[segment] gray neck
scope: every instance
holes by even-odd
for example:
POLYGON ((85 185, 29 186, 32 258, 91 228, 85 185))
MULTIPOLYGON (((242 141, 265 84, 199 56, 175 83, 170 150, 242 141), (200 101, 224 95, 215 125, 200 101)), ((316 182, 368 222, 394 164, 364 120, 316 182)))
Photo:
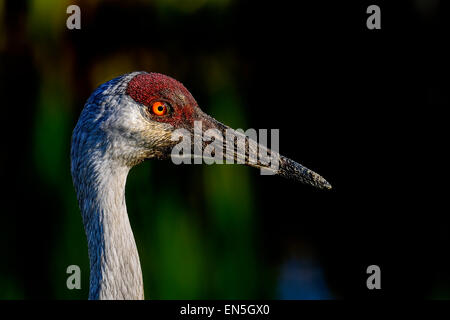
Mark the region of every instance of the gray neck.
POLYGON ((125 200, 125 182, 130 168, 108 159, 101 159, 97 157, 95 161, 81 165, 82 170, 78 170, 77 176, 74 180, 77 186, 77 192, 88 242, 90 265, 90 288, 89 299, 144 299, 142 273, 137 249, 128 217, 125 200))

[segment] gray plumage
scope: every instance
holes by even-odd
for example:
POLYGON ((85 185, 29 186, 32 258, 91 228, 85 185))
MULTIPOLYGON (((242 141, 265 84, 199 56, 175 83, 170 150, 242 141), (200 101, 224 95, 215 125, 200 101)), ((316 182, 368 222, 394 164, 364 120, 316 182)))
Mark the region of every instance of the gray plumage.
MULTIPOLYGON (((119 119, 127 119, 134 114, 129 98, 121 92, 132 74, 117 78, 99 87, 91 96, 87 102, 73 133, 71 157, 73 182, 75 186, 87 237, 90 263, 90 286, 89 299, 144 299, 142 274, 138 253, 128 218, 125 202, 125 184, 127 175, 131 166, 138 161, 131 149, 124 126, 119 119)), ((134 144, 139 151, 137 143, 134 144)))
MULTIPOLYGON (((71 154, 71 170, 87 238, 90 264, 90 284, 89 299, 144 299, 143 280, 138 252, 128 217, 125 199, 125 185, 128 172, 135 165, 149 158, 167 159, 175 142, 171 140, 171 133, 178 127, 192 129, 192 120, 204 121, 205 128, 228 128, 202 112, 189 92, 177 80, 161 75, 136 72, 118 77, 98 87, 87 101, 73 132, 71 154), (161 121, 149 112, 147 103, 133 99, 127 90, 131 80, 142 75, 149 81, 141 90, 155 90, 150 93, 171 104, 173 115, 182 114, 190 114, 189 118, 173 121, 161 121)), ((291 160, 283 158, 278 174, 305 182, 323 188, 331 187, 322 177, 291 160)))

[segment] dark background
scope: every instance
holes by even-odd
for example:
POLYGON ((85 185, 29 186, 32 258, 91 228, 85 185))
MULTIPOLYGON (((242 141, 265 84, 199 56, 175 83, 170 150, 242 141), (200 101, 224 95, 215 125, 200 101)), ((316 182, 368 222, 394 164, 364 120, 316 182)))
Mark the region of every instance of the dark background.
POLYGON ((182 81, 207 113, 234 128, 280 128, 280 152, 321 174, 335 187, 328 193, 272 176, 261 176, 257 170, 238 166, 175 166, 169 162, 151 161, 131 170, 127 185, 127 204, 144 271, 146 298, 169 299, 211 298, 230 299, 422 298, 445 299, 450 297, 449 233, 448 212, 440 203, 444 198, 445 171, 438 169, 444 162, 445 111, 449 106, 448 4, 439 0, 347 2, 338 1, 274 2, 221 0, 217 1, 196 0, 188 4, 175 1, 97 1, 74 1, 82 10, 82 30, 68 30, 65 26, 67 4, 62 1, 45 2, 3 1, 0 7, 0 93, 2 110, 0 171, 2 184, 0 299, 30 298, 86 299, 88 287, 87 245, 70 177, 70 135, 85 101, 96 86, 123 73, 139 70, 161 72, 182 81), (70 291, 65 288, 66 266, 79 264, 83 272, 82 291, 70 291), (366 7, 371 4, 380 5, 382 30, 366 29, 366 7), (381 267, 381 290, 368 291, 366 268, 373 263, 381 267))

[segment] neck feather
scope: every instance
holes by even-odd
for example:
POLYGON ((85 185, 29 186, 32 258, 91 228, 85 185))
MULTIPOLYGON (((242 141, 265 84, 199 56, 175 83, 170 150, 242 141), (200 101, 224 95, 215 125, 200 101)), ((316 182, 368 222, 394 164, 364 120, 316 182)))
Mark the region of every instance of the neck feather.
POLYGON ((142 273, 138 253, 133 234, 129 221, 125 201, 125 185, 129 167, 121 165, 113 160, 97 158, 97 160, 80 165, 84 170, 76 170, 74 180, 76 185, 78 198, 83 217, 83 221, 87 237, 90 263, 90 288, 89 299, 144 299, 142 273))

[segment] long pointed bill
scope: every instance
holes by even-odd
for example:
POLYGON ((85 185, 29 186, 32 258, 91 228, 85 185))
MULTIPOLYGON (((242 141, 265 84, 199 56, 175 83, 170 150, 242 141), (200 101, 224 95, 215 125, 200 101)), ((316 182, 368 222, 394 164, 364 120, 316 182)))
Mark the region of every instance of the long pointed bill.
MULTIPOLYGON (((240 130, 234 130, 202 112, 194 123, 194 128, 189 128, 189 133, 193 138, 190 143, 195 151, 188 156, 194 159, 194 163, 235 163, 242 164, 261 169, 261 173, 265 175, 277 175, 305 183, 321 189, 332 189, 331 185, 322 177, 318 174, 294 161, 279 154, 277 151, 269 149, 261 143, 257 143, 256 131, 250 136, 245 134, 240 130)), ((172 151, 172 157, 186 159, 187 155, 181 156, 178 151, 172 151)))

